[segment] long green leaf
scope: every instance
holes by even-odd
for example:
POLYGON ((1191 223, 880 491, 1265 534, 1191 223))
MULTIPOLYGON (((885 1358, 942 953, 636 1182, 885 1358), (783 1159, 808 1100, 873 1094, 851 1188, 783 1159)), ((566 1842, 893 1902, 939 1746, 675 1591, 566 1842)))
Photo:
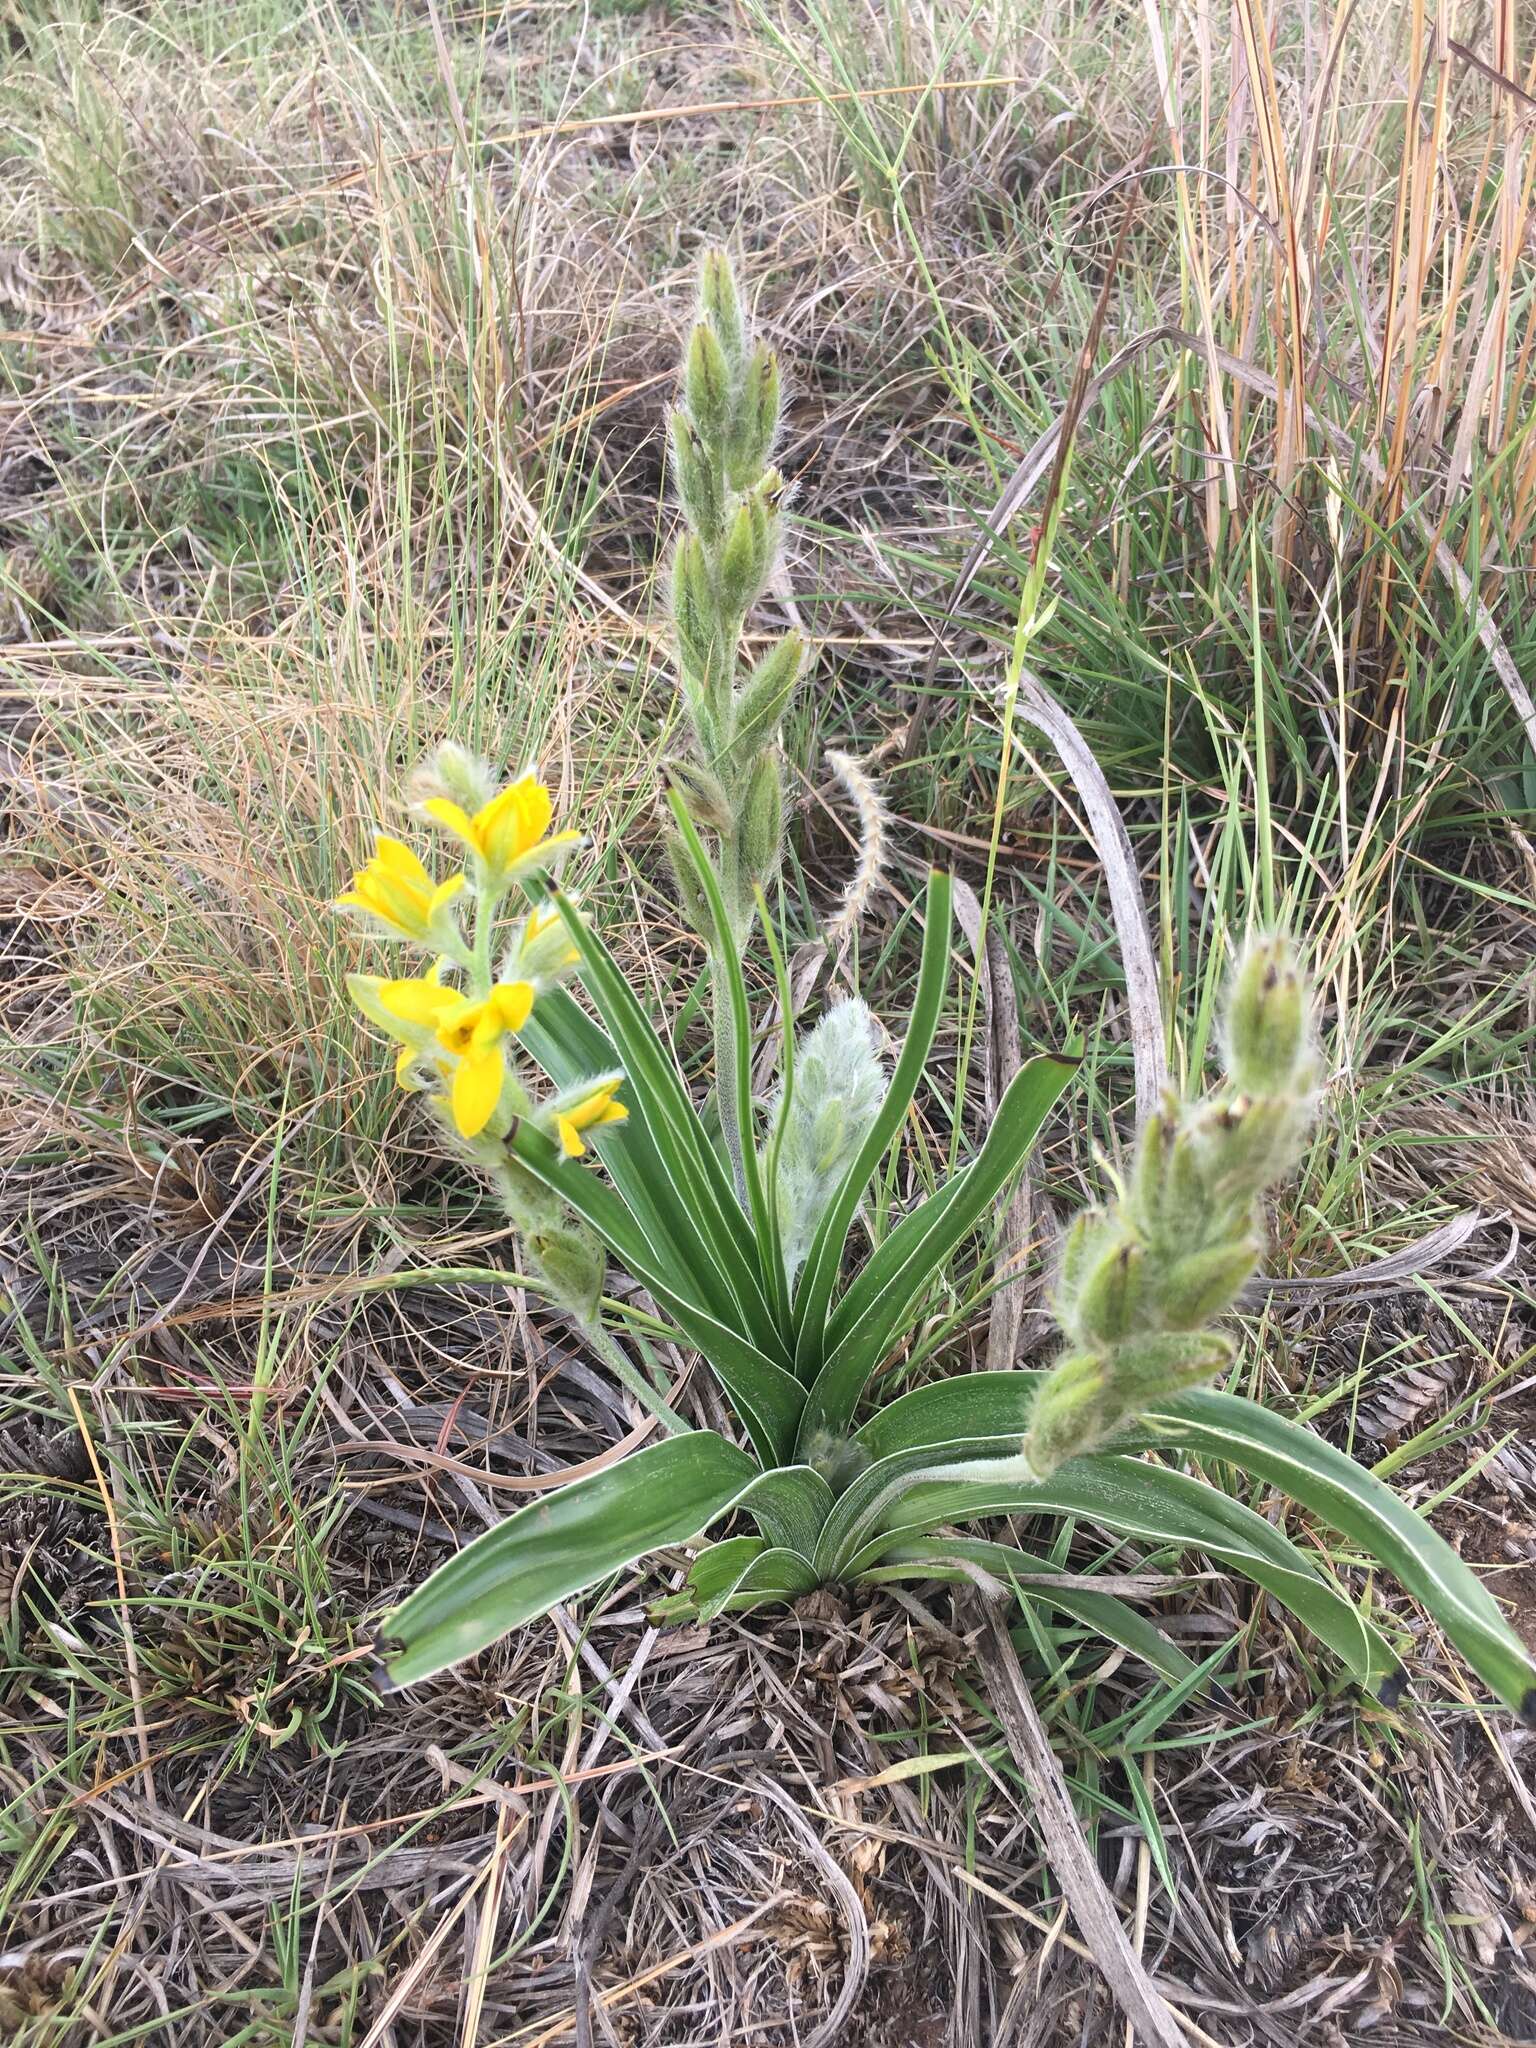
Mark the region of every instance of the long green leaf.
POLYGON ((788 1602, 815 1588, 815 1575, 805 1557, 792 1549, 771 1546, 760 1537, 742 1536, 711 1545, 698 1555, 690 1570, 684 1594, 671 1596, 662 1608, 669 1617, 692 1618, 706 1622, 726 1611, 772 1602, 788 1602))
POLYGON ((720 883, 685 805, 674 790, 668 799, 685 849, 710 909, 716 935, 711 954, 712 973, 723 977, 725 997, 732 1016, 733 1072, 716 1076, 717 1090, 731 1090, 735 1101, 735 1124, 741 1137, 742 1169, 756 1242, 757 1262, 787 1343, 789 1336, 789 1296, 774 1216, 765 1187, 758 1152, 752 1082, 752 1027, 746 986, 720 883))
POLYGON ((498 1638, 661 1546, 691 1540, 728 1509, 759 1474, 749 1455, 712 1432, 696 1431, 646 1447, 612 1466, 536 1499, 478 1538, 432 1574, 384 1621, 379 1645, 390 1685, 410 1685, 477 1653, 498 1638))
POLYGON ((1271 1592, 1339 1656, 1363 1685, 1398 1671, 1397 1661, 1382 1636, 1288 1538, 1252 1510, 1189 1475, 1118 1454, 1077 1459, 1044 1481, 1032 1478, 1021 1457, 916 1466, 907 1456, 885 1461, 903 1468, 845 1537, 845 1554, 829 1566, 826 1555, 834 1536, 830 1521, 817 1562, 825 1576, 857 1578, 864 1569, 882 1561, 887 1550, 948 1524, 1021 1511, 1071 1514, 1153 1545, 1196 1549, 1240 1571, 1271 1592))
POLYGON ((772 1545, 797 1551, 809 1560, 834 1503, 832 1489, 820 1473, 805 1465, 775 1467, 762 1473, 744 1492, 736 1505, 751 1515, 772 1545))
POLYGON ((797 1375, 808 1382, 821 1370, 827 1311, 841 1267, 848 1234, 859 1203, 874 1172, 905 1118, 923 1075, 939 1021, 947 979, 952 911, 951 877, 937 870, 930 872, 925 909, 925 927, 917 986, 907 1032, 884 1100, 872 1126, 821 1219, 797 1283, 795 1302, 797 1375))
POLYGON ((914 1300, 929 1286, 957 1245, 975 1227, 1003 1187, 1017 1173, 1048 1112, 1078 1068, 1076 1057, 1045 1053, 1028 1060, 1014 1076, 998 1106, 982 1148, 969 1167, 901 1223, 871 1257, 847 1291, 827 1324, 827 1359, 811 1389, 801 1427, 801 1445, 815 1432, 846 1428, 870 1376, 891 1345, 914 1300))
POLYGON ((708 1142, 669 1045, 663 1041, 603 941, 566 896, 557 889, 552 897, 582 955, 582 977, 635 1092, 645 1091, 652 1130, 672 1177, 677 1201, 687 1206, 697 1227, 703 1231, 741 1306, 744 1330, 761 1350, 789 1365, 789 1354, 766 1291, 755 1240, 719 1157, 708 1142))
MULTIPOLYGON (((1017 1447, 1030 1425, 1032 1406, 1046 1373, 1027 1369, 956 1374, 917 1388, 885 1404, 855 1432, 853 1442, 862 1458, 873 1463, 893 1454, 949 1444, 961 1439, 1012 1439, 1017 1447)), ((1001 1446, 989 1455, 1005 1455, 1001 1446)))
POLYGON ((548 1137, 525 1122, 514 1129, 509 1143, 521 1162, 574 1209, 650 1291, 710 1364, 747 1426, 758 1454, 766 1464, 777 1464, 789 1453, 803 1401, 803 1389, 783 1365, 757 1348, 752 1339, 716 1317, 690 1289, 692 1277, 660 1269, 618 1195, 576 1162, 564 1159, 548 1137))
MULTIPOLYGON (((649 1244, 655 1262, 662 1270, 689 1276, 716 1316, 739 1321, 739 1305, 708 1237, 695 1226, 691 1210, 678 1199, 676 1177, 667 1165, 652 1126, 645 1089, 625 1090, 628 1117, 622 1127, 597 1133, 597 1148, 609 1177, 649 1244)), ((563 988, 542 994, 518 1038, 558 1090, 571 1087, 595 1075, 622 1069, 622 1062, 610 1038, 563 988)))
POLYGON ((1529 1722, 1536 1725, 1536 1662, 1472 1571, 1427 1522, 1378 1479, 1316 1435, 1242 1397, 1200 1390, 1160 1404, 1137 1423, 1137 1436, 1225 1461, 1243 1472, 1266 1480, 1388 1567, 1442 1629, 1479 1676, 1501 1700, 1529 1722))

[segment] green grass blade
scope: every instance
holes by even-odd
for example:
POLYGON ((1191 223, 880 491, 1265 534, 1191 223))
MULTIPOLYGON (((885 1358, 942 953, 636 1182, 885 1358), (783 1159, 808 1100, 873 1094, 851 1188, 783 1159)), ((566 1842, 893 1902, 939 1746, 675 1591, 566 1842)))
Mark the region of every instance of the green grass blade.
POLYGON ((812 1380, 822 1367, 826 1317, 853 1219, 867 1184, 906 1116, 924 1072, 940 1016, 947 981, 952 910, 952 880, 946 873, 930 872, 925 909, 925 926, 918 980, 908 1027, 887 1094, 879 1113, 820 1222, 798 1280, 795 1298, 796 1348, 795 1368, 801 1379, 812 1380))
POLYGON ((1064 1612, 1135 1656, 1173 1684, 1200 1676, 1200 1668, 1157 1625, 1118 1596, 1096 1590, 1062 1574, 1062 1584, 1032 1582, 1051 1567, 1008 1545, 981 1539, 946 1535, 914 1540, 885 1553, 881 1563, 861 1574, 861 1583, 884 1583, 897 1578, 941 1578, 974 1583, 977 1568, 1016 1591, 1018 1598, 1064 1612), (1029 1576, 1031 1583, 1020 1583, 1020 1573, 1029 1576))
POLYGON ((730 1506, 758 1474, 749 1455, 712 1432, 698 1431, 643 1448, 620 1462, 531 1502, 451 1558, 386 1618, 378 1640, 387 1679, 393 1688, 416 1683, 482 1650, 501 1636, 547 1612, 552 1605, 592 1586, 660 1546, 693 1539, 730 1506))

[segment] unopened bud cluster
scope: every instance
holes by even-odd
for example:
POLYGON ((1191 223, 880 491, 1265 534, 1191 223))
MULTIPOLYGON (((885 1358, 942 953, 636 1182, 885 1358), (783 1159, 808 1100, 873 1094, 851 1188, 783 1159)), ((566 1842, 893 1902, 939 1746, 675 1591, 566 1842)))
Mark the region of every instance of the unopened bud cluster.
MULTIPOLYGON (((671 421, 672 470, 687 525, 673 559, 671 605, 681 685, 695 746, 691 758, 670 764, 669 775, 696 825, 715 840, 717 873, 738 946, 751 923, 755 888, 765 886, 777 869, 784 824, 778 729, 805 662, 805 644, 798 633, 787 633, 749 667, 742 658, 745 619, 768 585, 781 543, 783 479, 769 463, 780 417, 779 371, 772 351, 750 341, 729 260, 716 249, 703 260, 699 308, 684 362, 681 401, 671 421)), ((685 908, 701 934, 712 936, 711 922, 686 858, 674 859, 685 908)))
POLYGON ((1097 1446, 1158 1399, 1216 1376, 1232 1359, 1232 1341, 1210 1325, 1232 1306, 1262 1253, 1261 1195, 1297 1164, 1313 1116, 1319 1077, 1308 991, 1295 955, 1285 939, 1264 936, 1247 945, 1228 991, 1224 1046, 1229 1081, 1218 1093, 1190 1107, 1170 1100, 1141 1133, 1129 1179, 1116 1203, 1077 1216, 1064 1240, 1053 1307, 1068 1348, 1043 1385, 1023 1449, 1041 1477, 1097 1446))
POLYGON ((786 1272, 792 1282, 807 1255, 824 1212, 878 1114, 888 1086, 888 1075, 877 1050, 875 1022, 863 1001, 854 997, 833 1006, 796 1047, 792 1090, 775 1103, 769 1126, 780 1133, 776 1154, 776 1196, 786 1272))

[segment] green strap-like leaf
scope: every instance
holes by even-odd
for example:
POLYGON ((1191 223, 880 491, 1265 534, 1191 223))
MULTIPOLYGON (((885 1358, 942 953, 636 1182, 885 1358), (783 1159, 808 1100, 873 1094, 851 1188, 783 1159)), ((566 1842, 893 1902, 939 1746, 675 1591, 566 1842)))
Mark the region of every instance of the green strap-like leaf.
MULTIPOLYGON (((1016 1448, 1029 1427, 1034 1400, 1046 1373, 1025 1369, 956 1374, 917 1388, 881 1406, 854 1434, 853 1442, 862 1457, 874 1463, 892 1454, 948 1444, 961 1439, 1013 1439, 1016 1448)), ((1005 1455, 1001 1448, 986 1455, 1005 1455)))
POLYGON ((776 1602, 789 1602, 814 1589, 817 1580, 805 1557, 794 1550, 772 1546, 759 1536, 730 1538, 704 1549, 694 1561, 687 1579, 686 1604, 676 1595, 667 1604, 666 1611, 707 1622, 723 1612, 776 1602))
POLYGON ((795 1296, 796 1372, 802 1380, 811 1381, 821 1369, 827 1312, 841 1268, 848 1234, 859 1203, 878 1164, 902 1124, 923 1075, 940 1016, 947 979, 952 911, 952 884, 949 875, 933 870, 929 876, 919 977, 907 1031, 888 1090, 878 1114, 820 1221, 798 1280, 795 1296))
POLYGON ((741 1307, 743 1332, 762 1350, 790 1365, 788 1350, 768 1298, 755 1240, 721 1161, 707 1139, 670 1049, 660 1036, 603 941, 564 894, 556 891, 553 898, 582 956, 582 977, 635 1092, 645 1092, 652 1131, 672 1179, 676 1200, 687 1205, 695 1225, 705 1233, 741 1307))
POLYGON ((1055 1574, 1050 1566, 1006 1544, 952 1535, 914 1540, 885 1553, 882 1563, 863 1572, 860 1583, 884 1583, 897 1579, 945 1578, 958 1582, 974 1581, 977 1567, 1006 1588, 1014 1585, 1020 1598, 1063 1612, 1136 1656, 1155 1671, 1175 1684, 1195 1676, 1200 1668, 1152 1621, 1118 1597, 1062 1573, 1059 1583, 1035 1583, 1038 1576, 1055 1574))
POLYGON ((872 1372, 889 1349, 914 1299, 930 1284, 954 1250, 1020 1168, 1046 1116, 1080 1064, 1075 1057, 1047 1053, 1028 1060, 1014 1076, 998 1106, 982 1148, 970 1166, 899 1224, 861 1270, 827 1323, 827 1360, 810 1390, 799 1443, 808 1444, 813 1433, 846 1429, 872 1372))
POLYGON ((1536 1662, 1472 1571, 1428 1523, 1381 1481, 1313 1433, 1240 1396, 1204 1390, 1178 1396, 1145 1415, 1136 1426, 1137 1437, 1226 1461, 1241 1471, 1266 1480, 1385 1565, 1432 1617, 1492 1692, 1529 1722, 1536 1722, 1536 1662))
MULTIPOLYGON (((696 1227, 690 1208, 678 1201, 675 1177, 667 1166, 652 1127, 644 1088, 623 1090, 628 1115, 624 1124, 595 1134, 604 1169, 643 1234, 656 1265, 662 1270, 689 1275, 714 1315, 738 1322, 740 1306, 707 1235, 696 1227)), ((623 1064, 608 1034, 562 988, 543 993, 518 1038, 557 1089, 570 1088, 593 1076, 621 1070, 623 1064)))
POLYGON ((751 1339, 717 1318, 693 1291, 693 1276, 660 1267, 617 1194, 576 1162, 564 1159, 548 1136, 525 1123, 515 1127, 510 1142, 519 1160, 576 1211, 656 1298, 709 1363, 743 1419, 764 1464, 777 1464, 791 1450, 804 1392, 784 1366, 758 1349, 751 1339))
POLYGON ((731 1507, 759 1474, 751 1456, 712 1432, 695 1431, 641 1449, 620 1462, 533 1501, 472 1542, 437 1570, 384 1621, 379 1644, 388 1681, 397 1687, 412 1684, 475 1654, 501 1636, 666 1544, 690 1541, 731 1507))
POLYGON ((1021 1457, 920 1464, 904 1455, 885 1463, 903 1468, 847 1534, 845 1554, 829 1567, 826 1554, 835 1536, 832 1518, 817 1562, 826 1577, 857 1578, 866 1567, 882 1562, 887 1550, 950 1524, 1001 1514, 1033 1511, 1075 1515, 1151 1545, 1196 1549, 1235 1568, 1272 1593, 1343 1660, 1362 1685, 1397 1671, 1397 1661, 1382 1636, 1287 1537, 1246 1506, 1189 1475, 1118 1454, 1078 1459, 1044 1481, 1033 1479, 1021 1457))
POLYGON ((835 1501, 829 1482, 808 1465, 780 1466, 762 1473, 742 1495, 737 1505, 752 1516, 772 1544, 798 1552, 809 1560, 835 1501))
POLYGON ((732 1017, 733 1072, 716 1076, 717 1090, 731 1092, 735 1106, 735 1127, 741 1136, 742 1170, 751 1213, 758 1267, 787 1343, 790 1329, 788 1289, 775 1225, 759 1162, 752 1084, 752 1029, 746 986, 720 883, 685 805, 674 790, 668 799, 685 849, 710 910, 716 936, 711 952, 712 973, 723 978, 725 995, 732 1017))

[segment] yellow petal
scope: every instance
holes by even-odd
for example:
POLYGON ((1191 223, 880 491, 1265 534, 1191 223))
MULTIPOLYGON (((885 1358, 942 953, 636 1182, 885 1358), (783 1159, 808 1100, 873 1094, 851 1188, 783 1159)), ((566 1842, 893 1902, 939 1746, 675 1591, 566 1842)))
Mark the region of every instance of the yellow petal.
POLYGON ((474 1137, 484 1129, 499 1101, 505 1076, 505 1055, 499 1042, 487 1049, 473 1048, 461 1056, 454 1075, 452 1091, 452 1112, 456 1126, 464 1137, 474 1137))
POLYGON ((377 1000, 387 1013, 405 1023, 438 1026, 444 1016, 466 1001, 458 992, 442 988, 434 979, 417 977, 385 982, 378 989, 377 1000))
POLYGON ((426 921, 430 924, 466 888, 466 878, 462 873, 453 876, 438 885, 431 893, 426 910, 426 921))
POLYGON ((533 840, 517 855, 508 859, 506 864, 509 869, 521 871, 529 868, 553 865, 550 856, 559 850, 578 843, 583 835, 572 827, 546 837, 533 840))
POLYGON ((595 1122, 603 1125, 623 1122, 628 1119, 629 1111, 623 1103, 609 1102, 595 1122))
POLYGON ((578 1158, 585 1155, 586 1148, 577 1125, 569 1115, 559 1115, 556 1120, 558 1133, 562 1151, 565 1156, 571 1158, 578 1158))
POLYGON ((430 877, 422 862, 410 847, 398 839, 385 835, 379 835, 376 840, 375 863, 378 867, 424 891, 432 888, 430 877))
POLYGON ((451 799, 435 797, 427 800, 423 807, 425 813, 475 851, 483 851, 482 843, 477 831, 477 820, 472 820, 462 807, 451 799))
POLYGON ((534 987, 524 980, 511 983, 499 983, 493 989, 486 1007, 495 1013, 500 1029, 514 1033, 520 1031, 528 1019, 534 1004, 534 987))
POLYGON ((533 776, 525 776, 502 792, 476 816, 476 824, 488 859, 500 870, 513 865, 541 840, 552 818, 553 802, 547 790, 533 776))

